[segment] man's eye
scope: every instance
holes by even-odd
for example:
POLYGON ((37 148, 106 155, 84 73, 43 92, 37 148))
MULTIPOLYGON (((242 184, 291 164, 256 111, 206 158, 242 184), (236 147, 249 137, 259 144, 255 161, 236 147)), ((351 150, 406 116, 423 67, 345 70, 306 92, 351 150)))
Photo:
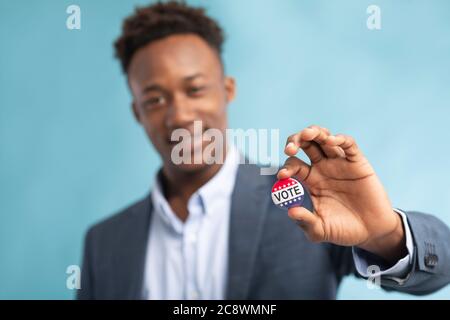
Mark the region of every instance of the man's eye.
POLYGON ((191 87, 188 89, 188 93, 191 95, 197 95, 203 92, 205 88, 206 87, 198 86, 196 87, 191 87))
POLYGON ((164 97, 160 96, 158 97, 152 97, 144 101, 144 106, 156 106, 163 105, 165 101, 164 97))

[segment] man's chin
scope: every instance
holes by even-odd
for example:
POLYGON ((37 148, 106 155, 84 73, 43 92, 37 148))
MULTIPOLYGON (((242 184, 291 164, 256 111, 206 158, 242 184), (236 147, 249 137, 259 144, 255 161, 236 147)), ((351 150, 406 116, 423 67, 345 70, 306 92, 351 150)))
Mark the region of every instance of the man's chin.
MULTIPOLYGON (((194 150, 191 154, 184 159, 181 156, 179 159, 165 158, 171 163, 167 167, 179 172, 188 173, 193 173, 200 172, 218 164, 223 164, 225 156, 221 150, 219 155, 215 156, 213 155, 207 156, 201 153, 195 153, 194 150)), ((202 150, 207 147, 203 145, 203 149, 199 149, 202 150)))
POLYGON ((181 163, 183 164, 172 164, 176 169, 177 170, 185 172, 196 172, 201 171, 211 166, 205 163, 197 163, 187 164, 181 163))

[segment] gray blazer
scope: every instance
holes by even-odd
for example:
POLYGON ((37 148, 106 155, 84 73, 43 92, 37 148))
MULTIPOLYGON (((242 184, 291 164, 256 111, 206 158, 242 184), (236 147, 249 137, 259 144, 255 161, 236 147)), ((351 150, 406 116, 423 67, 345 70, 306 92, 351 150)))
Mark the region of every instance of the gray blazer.
MULTIPOLYGON (((358 276, 354 265, 351 248, 338 246, 326 243, 311 243, 295 223, 287 217, 287 213, 272 204, 270 194, 275 176, 261 176, 258 166, 245 164, 239 167, 232 197, 230 222, 228 271, 226 295, 226 299, 335 299, 337 290, 343 276, 354 274, 358 276)), ((150 197, 146 198, 132 205, 121 212, 91 227, 86 235, 81 280, 81 289, 77 291, 77 299, 142 299, 143 280, 150 216, 152 209, 150 197)), ((450 282, 450 231, 447 226, 435 217, 417 212, 406 212, 413 236, 414 245, 413 270, 406 281, 400 282, 389 279, 381 279, 381 284, 384 289, 420 295, 431 293, 443 287, 450 282)), ((305 207, 313 208, 309 197, 305 202, 305 207)))

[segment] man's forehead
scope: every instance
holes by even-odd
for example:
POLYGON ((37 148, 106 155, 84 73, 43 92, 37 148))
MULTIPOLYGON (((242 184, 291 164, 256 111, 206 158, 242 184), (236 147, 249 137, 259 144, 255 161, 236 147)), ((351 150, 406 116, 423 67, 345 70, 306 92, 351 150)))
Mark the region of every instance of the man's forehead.
POLYGON ((196 35, 187 34, 185 35, 174 35, 153 42, 138 50, 135 55, 130 66, 129 74, 135 76, 140 79, 151 77, 170 76, 181 78, 192 76, 199 73, 206 75, 214 73, 215 69, 221 69, 220 61, 215 51, 206 42, 196 35))

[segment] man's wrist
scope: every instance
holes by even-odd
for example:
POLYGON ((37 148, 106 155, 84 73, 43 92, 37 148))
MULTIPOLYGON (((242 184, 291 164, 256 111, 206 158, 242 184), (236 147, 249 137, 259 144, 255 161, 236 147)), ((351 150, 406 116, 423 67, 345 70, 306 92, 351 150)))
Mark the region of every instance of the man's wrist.
POLYGON ((404 227, 402 219, 400 215, 394 211, 396 217, 398 222, 395 229, 390 233, 379 238, 371 240, 358 247, 377 255, 392 264, 394 264, 399 260, 404 257, 408 254, 406 243, 406 236, 404 227))

